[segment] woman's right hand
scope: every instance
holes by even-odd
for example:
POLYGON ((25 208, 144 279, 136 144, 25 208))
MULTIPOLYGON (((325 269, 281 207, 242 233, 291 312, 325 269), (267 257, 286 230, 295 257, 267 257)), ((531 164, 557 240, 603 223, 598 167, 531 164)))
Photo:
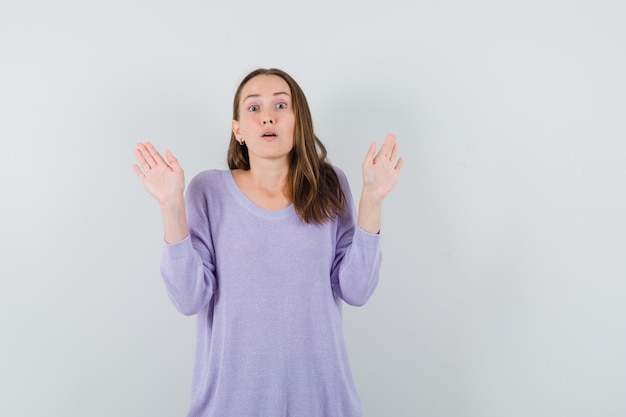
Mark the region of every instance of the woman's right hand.
POLYGON ((183 199, 185 183, 184 178, 184 173, 176 158, 167 150, 165 154, 167 161, 162 157, 153 145, 149 142, 138 143, 135 152, 138 164, 133 165, 133 169, 141 181, 145 189, 158 201, 161 206, 180 201, 183 199))

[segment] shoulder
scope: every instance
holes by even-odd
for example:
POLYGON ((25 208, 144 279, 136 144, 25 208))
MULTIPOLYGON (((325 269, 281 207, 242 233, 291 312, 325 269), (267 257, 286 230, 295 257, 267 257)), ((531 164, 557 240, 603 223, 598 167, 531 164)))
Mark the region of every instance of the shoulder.
POLYGON ((199 173, 194 176, 189 184, 213 184, 223 182, 225 174, 230 174, 230 170, 224 170, 212 169, 210 170, 206 170, 199 173))
POLYGON ((335 172, 339 179, 346 179, 346 176, 343 170, 337 166, 333 165, 331 165, 332 168, 335 172))
POLYGON ((203 194, 210 190, 222 189, 226 187, 226 183, 227 175, 231 175, 229 170, 222 170, 212 169, 210 170, 206 170, 199 173, 193 177, 188 186, 188 193, 197 194, 203 194))
POLYGON ((331 165, 331 166, 337 177, 338 178, 341 189, 345 191, 345 190, 349 189, 349 183, 346 175, 344 171, 340 168, 334 165, 331 165))

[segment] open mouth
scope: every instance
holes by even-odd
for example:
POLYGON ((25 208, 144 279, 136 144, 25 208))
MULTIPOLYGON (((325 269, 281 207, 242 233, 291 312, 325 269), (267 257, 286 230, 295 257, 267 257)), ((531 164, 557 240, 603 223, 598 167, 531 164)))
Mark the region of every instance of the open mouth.
POLYGON ((262 137, 266 138, 270 138, 278 136, 275 133, 271 132, 267 132, 263 134, 262 137))

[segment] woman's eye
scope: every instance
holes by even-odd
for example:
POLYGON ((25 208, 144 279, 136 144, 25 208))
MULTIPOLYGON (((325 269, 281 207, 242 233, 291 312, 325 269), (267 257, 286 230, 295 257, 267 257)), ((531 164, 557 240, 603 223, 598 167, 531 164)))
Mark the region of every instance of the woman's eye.
POLYGON ((275 106, 279 109, 283 109, 287 108, 287 104, 285 103, 279 103, 275 106))
POLYGON ((248 107, 249 112, 250 111, 254 111, 253 112, 258 110, 259 109, 257 105, 252 105, 248 107))

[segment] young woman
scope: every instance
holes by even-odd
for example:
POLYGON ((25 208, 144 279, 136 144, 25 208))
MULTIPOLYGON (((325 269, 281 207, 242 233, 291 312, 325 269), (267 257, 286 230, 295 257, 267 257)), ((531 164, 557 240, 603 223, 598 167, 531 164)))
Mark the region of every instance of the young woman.
POLYGON ((184 173, 175 157, 167 151, 164 159, 150 143, 139 143, 135 152, 138 162, 133 169, 149 193, 159 202, 162 213, 165 243, 161 271, 170 298, 181 314, 197 315, 196 355, 189 417, 287 417, 360 417, 362 411, 350 370, 342 329, 341 304, 363 305, 377 286, 381 257, 379 238, 382 202, 396 183, 403 159, 397 160, 397 146, 393 135, 388 135, 378 153, 373 141, 363 163, 363 187, 356 220, 350 188, 343 172, 326 161, 326 150, 315 134, 305 94, 293 78, 279 69, 257 69, 244 78, 235 94, 231 139, 227 158, 230 170, 207 170, 192 179, 184 196, 184 173))

